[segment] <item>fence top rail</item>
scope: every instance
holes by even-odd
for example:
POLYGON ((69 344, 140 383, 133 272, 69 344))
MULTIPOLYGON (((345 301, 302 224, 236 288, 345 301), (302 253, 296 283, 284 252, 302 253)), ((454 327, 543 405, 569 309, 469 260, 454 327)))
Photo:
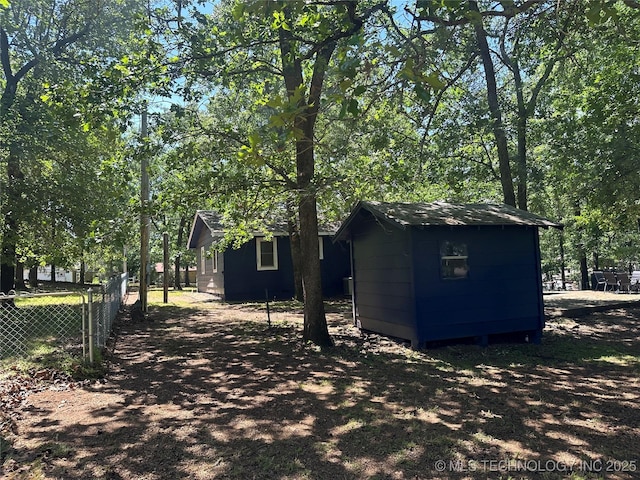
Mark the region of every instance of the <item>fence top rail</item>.
POLYGON ((86 292, 78 291, 59 291, 61 292, 37 293, 19 293, 8 295, 0 291, 0 300, 22 299, 27 298, 47 297, 54 296, 67 296, 76 295, 80 296, 84 298, 86 292))

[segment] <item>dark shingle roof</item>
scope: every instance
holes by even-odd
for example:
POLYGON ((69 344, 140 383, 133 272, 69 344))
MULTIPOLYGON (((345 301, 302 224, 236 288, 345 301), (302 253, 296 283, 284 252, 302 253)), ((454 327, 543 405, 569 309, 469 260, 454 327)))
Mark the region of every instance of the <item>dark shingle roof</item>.
MULTIPOLYGON (((226 229, 222 221, 222 217, 218 212, 210 210, 197 210, 194 219, 187 244, 188 248, 196 248, 198 239, 204 227, 208 230, 212 237, 223 237, 226 229)), ((288 235, 288 226, 285 219, 278 219, 265 227, 266 230, 276 235, 288 235)), ((337 231, 338 225, 319 225, 319 235, 332 235, 337 231)), ((255 230, 252 235, 257 236, 264 235, 264 232, 255 230)))
POLYGON ((412 203, 361 201, 356 206, 337 232, 335 238, 339 239, 345 235, 351 222, 360 211, 365 210, 381 220, 386 221, 402 228, 409 226, 466 226, 495 225, 499 226, 514 225, 562 228, 562 225, 526 211, 502 204, 454 204, 442 202, 424 203, 412 203))

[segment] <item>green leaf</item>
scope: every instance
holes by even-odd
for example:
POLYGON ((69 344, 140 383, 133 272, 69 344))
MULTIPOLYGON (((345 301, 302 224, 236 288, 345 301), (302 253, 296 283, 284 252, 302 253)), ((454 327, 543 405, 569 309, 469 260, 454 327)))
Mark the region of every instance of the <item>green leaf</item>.
POLYGON ((11 5, 10 4, 8 0, 0 0, 0 7, 7 8, 11 5))
POLYGON ((435 72, 424 78, 424 81, 432 87, 433 89, 438 90, 445 89, 446 85, 441 79, 440 81, 439 75, 435 72))
POLYGON ((233 18, 237 21, 241 20, 244 15, 245 11, 245 6, 243 1, 238 1, 234 6, 232 10, 232 14, 233 18))
POLYGON ((340 89, 344 92, 349 88, 350 88, 353 83, 354 82, 350 79, 346 79, 339 83, 339 85, 340 89))
POLYGON ((346 115, 348 106, 348 103, 345 98, 345 101, 342 102, 341 109, 339 114, 339 118, 342 119, 344 119, 346 115))
POLYGON ((285 125, 285 122, 282 116, 283 115, 272 115, 269 120, 269 126, 277 127, 281 127, 285 125))
POLYGON ((361 95, 366 92, 366 88, 364 85, 360 85, 354 89, 354 95, 357 96, 361 95))
POLYGON ((348 112, 354 116, 357 116, 359 113, 359 104, 357 100, 355 99, 351 99, 348 105, 347 110, 348 112))
POLYGON ((266 105, 273 108, 277 108, 282 107, 283 103, 283 99, 279 95, 275 97, 266 102, 266 105))
POLYGON ((426 103, 430 102, 431 94, 430 96, 430 91, 426 89, 421 85, 420 84, 416 84, 414 88, 414 90, 419 99, 426 103))

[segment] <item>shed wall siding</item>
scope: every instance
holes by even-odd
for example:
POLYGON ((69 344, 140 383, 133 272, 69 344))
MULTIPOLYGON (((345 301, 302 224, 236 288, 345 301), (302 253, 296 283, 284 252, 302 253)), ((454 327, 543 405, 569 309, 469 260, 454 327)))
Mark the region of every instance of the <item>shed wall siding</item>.
POLYGON ((344 286, 343 279, 351 275, 350 266, 350 254, 348 245, 344 242, 333 242, 329 236, 322 236, 324 252, 324 258, 321 262, 322 288, 324 297, 332 297, 339 296, 344 294, 344 286))
POLYGON ((383 228, 371 218, 359 224, 359 228, 352 232, 356 306, 356 319, 364 329, 369 329, 390 335, 404 337, 415 330, 414 304, 412 296, 412 271, 408 232, 392 228, 383 228))
POLYGON ((541 307, 540 271, 536 228, 487 226, 479 228, 462 228, 452 229, 444 227, 413 230, 416 292, 416 311, 421 341, 456 338, 543 329, 544 316, 541 307), (467 278, 452 280, 442 278, 440 268, 440 244, 445 241, 459 242, 467 244, 469 273, 467 278))

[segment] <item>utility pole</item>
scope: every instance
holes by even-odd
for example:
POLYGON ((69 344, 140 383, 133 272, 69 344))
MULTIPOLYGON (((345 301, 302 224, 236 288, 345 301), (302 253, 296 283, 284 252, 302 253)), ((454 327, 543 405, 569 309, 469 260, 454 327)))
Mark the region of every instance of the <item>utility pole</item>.
POLYGON ((140 265, 139 296, 142 312, 147 313, 148 309, 147 296, 148 298, 147 275, 147 267, 149 260, 149 192, 148 151, 146 147, 146 142, 148 135, 148 127, 147 110, 146 105, 143 108, 141 122, 141 137, 143 145, 141 159, 141 193, 140 197, 141 203, 140 226, 140 265))

